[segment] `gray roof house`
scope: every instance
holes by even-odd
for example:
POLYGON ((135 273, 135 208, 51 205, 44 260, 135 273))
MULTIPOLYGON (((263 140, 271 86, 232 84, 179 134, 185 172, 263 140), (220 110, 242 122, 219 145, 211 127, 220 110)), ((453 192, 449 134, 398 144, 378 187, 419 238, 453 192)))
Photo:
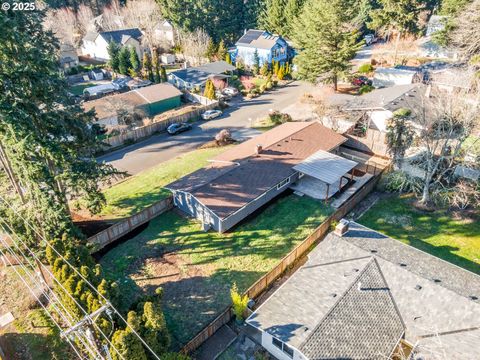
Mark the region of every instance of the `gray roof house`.
POLYGON ((192 173, 166 186, 172 192, 175 206, 187 214, 200 220, 205 229, 212 228, 220 232, 227 231, 255 211, 282 193, 299 180, 309 177, 325 184, 327 198, 332 196, 343 187, 348 186, 340 181, 357 164, 337 155, 334 160, 329 154, 339 153, 338 148, 348 139, 316 122, 288 122, 234 147, 211 160, 208 166, 192 173), (330 164, 332 160, 336 162, 345 160, 350 166, 335 167, 330 164), (295 168, 303 163, 305 167, 295 168), (331 186, 332 182, 336 182, 335 186, 331 186))
POLYGON ((253 313, 246 321, 257 341, 274 356, 280 360, 355 359, 477 359, 480 352, 480 276, 374 231, 352 222, 349 231, 342 236, 331 233, 309 254, 307 262, 301 267, 262 304, 253 313))
POLYGON ((107 61, 110 59, 107 48, 110 42, 114 42, 121 46, 129 46, 135 48, 137 54, 141 59, 142 53, 141 43, 142 39, 142 33, 140 29, 136 28, 129 29, 125 29, 110 31, 96 33, 94 32, 87 33, 83 39, 81 48, 82 54, 98 60, 107 61))
POLYGON ((224 61, 218 61, 209 63, 196 67, 190 67, 175 71, 168 74, 168 81, 180 89, 184 89, 203 88, 209 78, 213 79, 224 80, 228 78, 232 72, 236 70, 236 68, 224 61))

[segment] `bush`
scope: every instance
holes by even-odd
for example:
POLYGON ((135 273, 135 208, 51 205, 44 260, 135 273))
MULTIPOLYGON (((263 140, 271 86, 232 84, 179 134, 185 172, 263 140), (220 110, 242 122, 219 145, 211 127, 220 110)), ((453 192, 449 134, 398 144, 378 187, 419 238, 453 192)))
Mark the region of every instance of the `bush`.
POLYGON ((291 122, 292 120, 291 116, 289 114, 278 112, 280 111, 275 111, 269 114, 269 119, 271 122, 272 123, 277 125, 282 124, 286 122, 291 122))
POLYGON ((364 85, 362 86, 361 86, 358 92, 360 95, 363 94, 368 93, 374 90, 374 87, 370 85, 364 85))
POLYGON ((259 89, 260 93, 264 93, 266 90, 266 84, 262 84, 259 89))
POLYGON ((359 66, 358 71, 360 73, 365 74, 373 72, 374 68, 373 68, 372 64, 368 63, 366 63, 359 66))
POLYGON ((271 90, 273 86, 271 81, 267 81, 269 82, 266 82, 265 86, 266 90, 271 90))
POLYGON ((404 172, 399 170, 391 172, 383 176, 381 180, 380 187, 389 192, 410 193, 420 194, 422 190, 422 183, 420 179, 409 175, 404 172))
POLYGON ((272 83, 273 87, 277 87, 278 85, 278 80, 273 80, 272 83))
POLYGON ((231 298, 233 311, 235 315, 237 320, 242 321, 244 320, 244 314, 247 308, 247 305, 249 300, 247 295, 242 296, 239 292, 236 283, 234 283, 230 291, 231 298))
POLYGON ((395 116, 397 116, 403 118, 407 117, 411 115, 411 110, 407 108, 399 108, 401 109, 397 109, 393 114, 395 116))

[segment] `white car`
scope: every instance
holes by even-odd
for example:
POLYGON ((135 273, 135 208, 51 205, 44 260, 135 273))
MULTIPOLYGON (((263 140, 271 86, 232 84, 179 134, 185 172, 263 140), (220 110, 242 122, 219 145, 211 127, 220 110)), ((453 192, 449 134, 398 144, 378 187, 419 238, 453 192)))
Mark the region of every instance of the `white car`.
POLYGON ((202 119, 207 120, 209 120, 217 117, 221 115, 222 113, 222 111, 220 110, 207 110, 201 115, 202 119))
POLYGON ((235 96, 239 93, 237 89, 233 87, 228 87, 224 89, 223 89, 222 93, 226 95, 235 96))

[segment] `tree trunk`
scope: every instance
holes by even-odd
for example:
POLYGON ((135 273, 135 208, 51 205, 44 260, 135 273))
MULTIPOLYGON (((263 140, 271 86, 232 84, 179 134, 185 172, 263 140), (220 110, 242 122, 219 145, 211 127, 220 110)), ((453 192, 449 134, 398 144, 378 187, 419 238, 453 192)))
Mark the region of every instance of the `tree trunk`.
POLYGON ((398 51, 398 47, 401 36, 401 32, 399 31, 397 34, 395 42, 395 48, 393 64, 394 66, 396 63, 397 55, 398 51))
POLYGON ((15 175, 11 166, 11 164, 6 154, 2 144, 0 142, 0 159, 3 165, 11 183, 15 189, 15 190, 20 197, 23 204, 24 203, 25 205, 25 200, 24 196, 23 191, 15 175))
POLYGON ((427 172, 426 176, 425 177, 422 195, 422 197, 420 201, 423 204, 428 204, 430 201, 430 189, 432 177, 432 174, 427 172))
POLYGON ((337 92, 338 88, 338 78, 336 74, 334 75, 333 76, 333 81, 334 91, 337 92))

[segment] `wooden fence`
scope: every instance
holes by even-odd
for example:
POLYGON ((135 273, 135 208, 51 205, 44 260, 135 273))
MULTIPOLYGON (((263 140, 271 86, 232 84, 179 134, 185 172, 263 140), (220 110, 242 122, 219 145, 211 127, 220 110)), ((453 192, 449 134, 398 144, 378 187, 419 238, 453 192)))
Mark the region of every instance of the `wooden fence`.
MULTIPOLYGON (((371 192, 379 181, 381 174, 381 170, 379 175, 373 177, 367 182, 349 199, 341 206, 321 224, 305 239, 281 260, 273 269, 263 276, 245 291, 245 294, 251 299, 257 298, 261 294, 299 259, 305 255, 311 248, 314 243, 321 240, 329 231, 332 223, 342 218, 371 192)), ((183 347, 181 351, 186 354, 190 353, 196 349, 210 337, 222 326, 230 321, 233 316, 231 305, 222 312, 222 313, 203 329, 190 341, 183 347)))
POLYGON ((133 130, 130 130, 122 134, 109 137, 103 142, 109 145, 103 150, 110 151, 125 144, 127 142, 134 142, 152 135, 157 132, 165 131, 171 124, 185 122, 195 119, 199 119, 201 114, 206 110, 217 108, 218 102, 213 102, 213 103, 200 107, 202 108, 195 109, 184 114, 177 115, 166 119, 155 122, 149 125, 143 126, 133 130))
POLYGON ((96 234, 88 239, 87 242, 91 247, 91 253, 97 252, 106 246, 122 237, 141 225, 169 210, 173 207, 173 198, 170 196, 146 208, 138 213, 118 222, 106 229, 96 234))

